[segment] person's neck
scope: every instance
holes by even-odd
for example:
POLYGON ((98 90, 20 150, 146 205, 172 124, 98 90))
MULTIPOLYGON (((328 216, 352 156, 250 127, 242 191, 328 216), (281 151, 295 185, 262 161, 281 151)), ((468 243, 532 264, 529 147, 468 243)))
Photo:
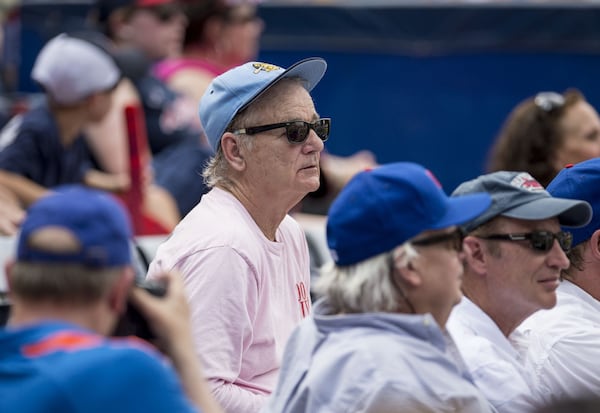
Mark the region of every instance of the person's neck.
POLYGON ((80 108, 56 108, 51 109, 57 125, 61 142, 64 147, 70 146, 81 134, 86 124, 86 117, 80 108))
POLYGON ((595 299, 600 301, 600 286, 598 282, 598 274, 600 270, 599 265, 593 261, 587 260, 585 262, 585 268, 581 271, 573 271, 565 280, 570 282, 580 288, 595 299))
POLYGON ((276 232, 284 218, 291 209, 299 200, 287 200, 279 194, 266 194, 262 193, 256 188, 252 189, 241 185, 233 184, 234 185, 220 186, 220 188, 229 192, 241 203, 261 230, 267 239, 271 241, 276 241, 276 232))
POLYGON ((518 325, 534 312, 536 311, 532 309, 523 309, 499 299, 498 293, 488 290, 482 286, 478 288, 463 282, 463 294, 466 297, 488 315, 497 326, 506 338, 516 329, 518 325))
POLYGON ((13 300, 10 316, 7 325, 10 326, 24 326, 37 324, 51 320, 56 320, 80 326, 86 329, 94 331, 100 334, 107 334, 106 327, 106 315, 101 313, 100 306, 95 304, 85 305, 59 304, 52 302, 21 302, 13 300))
POLYGON ((436 321, 441 329, 444 330, 446 329, 446 324, 448 320, 451 313, 451 309, 447 310, 432 312, 432 316, 436 321))
POLYGON ((409 311, 401 311, 403 312, 423 315, 424 314, 431 314, 431 315, 438 325, 440 329, 445 330, 448 319, 452 310, 453 306, 447 307, 445 306, 425 304, 425 301, 422 305, 417 298, 409 296, 405 302, 409 304, 409 311))

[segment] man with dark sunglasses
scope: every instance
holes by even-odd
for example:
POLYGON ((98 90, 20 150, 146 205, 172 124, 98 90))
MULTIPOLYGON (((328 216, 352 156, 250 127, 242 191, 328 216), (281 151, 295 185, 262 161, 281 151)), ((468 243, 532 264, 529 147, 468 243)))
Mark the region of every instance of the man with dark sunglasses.
POLYGON ((251 62, 229 70, 213 80, 200 101, 200 118, 215 154, 204 170, 205 181, 212 188, 180 223, 166 242, 159 247, 147 275, 152 278, 167 268, 178 268, 182 273, 191 302, 196 346, 205 367, 205 373, 215 396, 227 412, 244 413, 258 412, 275 386, 284 346, 294 327, 311 312, 309 254, 303 229, 287 214, 305 195, 319 187, 319 158, 330 131, 330 119, 319 117, 309 92, 320 80, 326 71, 326 62, 319 58, 311 58, 299 62, 286 69, 267 63, 251 62))
POLYGON ((343 189, 331 206, 327 226, 327 241, 334 261, 323 268, 315 289, 321 298, 315 304, 313 314, 300 325, 288 342, 278 385, 264 413, 360 412, 369 413, 414 412, 446 412, 481 413, 493 411, 486 399, 472 382, 454 344, 444 331, 447 318, 462 296, 460 288, 463 270, 462 232, 457 226, 480 214, 490 206, 490 196, 484 193, 449 199, 430 171, 417 164, 400 161, 358 173, 343 189))
POLYGON ((571 246, 572 238, 570 233, 561 231, 561 227, 581 227, 591 220, 591 207, 587 202, 553 197, 528 173, 502 171, 480 176, 459 186, 452 195, 457 196, 484 191, 492 195, 492 206, 484 213, 464 226, 465 269, 463 287, 464 298, 451 315, 447 326, 478 386, 499 412, 527 412, 541 403, 535 398, 530 387, 532 381, 531 372, 526 370, 517 348, 513 343, 518 337, 514 331, 521 322, 538 310, 552 308, 556 303, 556 294, 561 272, 570 266, 566 253, 571 246))
POLYGON ((572 199, 581 199, 590 203, 594 211, 592 221, 585 226, 571 230, 572 234, 572 247, 568 254, 570 261, 570 267, 562 271, 562 280, 557 290, 557 305, 550 310, 537 312, 523 322, 517 329, 525 339, 521 343, 525 351, 525 361, 528 369, 534 372, 533 393, 546 404, 553 404, 563 399, 596 396, 600 393, 600 368, 596 362, 600 357, 600 283, 598 277, 600 273, 600 159, 596 158, 565 168, 552 180, 547 189, 552 195, 572 199))

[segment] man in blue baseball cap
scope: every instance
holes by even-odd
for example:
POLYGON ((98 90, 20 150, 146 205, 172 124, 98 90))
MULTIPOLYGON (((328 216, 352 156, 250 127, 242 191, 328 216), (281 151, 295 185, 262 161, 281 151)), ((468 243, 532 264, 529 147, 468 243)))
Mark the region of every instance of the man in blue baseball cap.
POLYGON ((483 213, 490 204, 489 194, 479 194, 449 199, 432 173, 418 164, 399 161, 356 174, 342 190, 331 206, 327 224, 327 240, 333 260, 322 272, 314 290, 323 297, 314 305, 313 316, 304 321, 291 337, 286 348, 279 382, 265 412, 293 413, 325 411, 354 412, 493 412, 485 398, 470 380, 451 340, 446 340, 445 325, 451 310, 461 299, 462 257, 462 233, 458 226, 483 213))
POLYGON ((592 220, 586 225, 578 228, 569 228, 573 238, 571 250, 567 254, 570 260, 570 267, 561 272, 562 280, 557 289, 557 305, 550 310, 537 312, 527 319, 518 327, 518 331, 527 338, 522 344, 527 350, 525 360, 527 369, 535 373, 531 391, 545 404, 553 404, 560 400, 600 395, 600 368, 597 364, 589 361, 600 358, 600 283, 598 277, 600 273, 600 159, 597 158, 566 167, 551 181, 547 188, 549 193, 556 197, 585 200, 592 206, 593 212, 592 220))
POLYGON ((149 278, 177 267, 183 275, 191 303, 196 347, 214 394, 228 412, 243 413, 258 412, 276 383, 283 348, 294 327, 311 312, 309 253, 303 229, 287 214, 305 195, 319 188, 320 154, 329 135, 330 120, 319 116, 309 93, 326 72, 326 62, 319 58, 311 58, 293 64, 287 69, 268 63, 252 62, 234 68, 215 78, 208 87, 200 102, 199 115, 215 154, 204 171, 205 182, 212 188, 180 223, 166 242, 160 246, 149 270, 149 278))
POLYGON ((138 288, 132 289, 133 273, 130 249, 131 230, 125 210, 110 196, 102 192, 75 186, 61 189, 42 198, 31 206, 21 228, 17 243, 16 261, 7 264, 7 278, 12 308, 7 326, 0 330, 0 405, 3 411, 40 412, 196 412, 201 411, 219 413, 220 409, 209 394, 193 347, 189 321, 189 313, 182 283, 178 278, 168 274, 162 277, 168 286, 166 295, 159 299, 138 288), (173 362, 174 370, 153 347, 139 339, 108 338, 125 308, 130 293, 132 301, 145 316, 173 362))
POLYGON ((520 323, 536 311, 553 307, 556 303, 556 293, 561 271, 567 268, 569 263, 566 253, 571 246, 572 234, 561 230, 561 226, 576 228, 587 224, 591 217, 591 206, 584 201, 551 196, 528 172, 500 171, 483 175, 459 185, 451 195, 457 197, 484 191, 492 195, 492 206, 484 213, 464 225, 467 235, 465 239, 465 270, 462 288, 465 297, 453 311, 448 322, 448 329, 455 341, 477 385, 499 412, 531 412, 541 403, 531 394, 532 372, 525 368, 515 343, 518 338, 514 330, 520 323))

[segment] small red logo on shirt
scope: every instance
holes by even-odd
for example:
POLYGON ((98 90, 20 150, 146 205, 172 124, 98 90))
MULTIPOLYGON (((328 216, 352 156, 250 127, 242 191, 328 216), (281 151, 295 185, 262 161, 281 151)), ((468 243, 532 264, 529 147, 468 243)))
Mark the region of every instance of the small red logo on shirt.
POLYGON ((43 356, 50 353, 61 351, 77 351, 96 347, 102 343, 102 338, 98 336, 83 333, 71 332, 59 332, 32 344, 25 345, 22 349, 22 353, 28 357, 32 357, 43 356))
POLYGON ((296 284, 297 293, 298 297, 298 301, 300 305, 300 309, 302 318, 305 318, 310 312, 310 299, 306 288, 304 283, 302 282, 296 284))

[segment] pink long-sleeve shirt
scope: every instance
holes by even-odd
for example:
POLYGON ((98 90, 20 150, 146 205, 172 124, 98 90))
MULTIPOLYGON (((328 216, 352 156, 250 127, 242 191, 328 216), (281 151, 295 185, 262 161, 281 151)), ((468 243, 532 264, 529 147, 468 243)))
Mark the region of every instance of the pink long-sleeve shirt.
POLYGON ((203 363, 205 373, 214 395, 227 412, 244 413, 258 412, 275 386, 283 349, 294 327, 310 312, 309 255, 304 232, 291 217, 286 216, 277 231, 275 242, 268 240, 240 202, 228 192, 215 187, 202 198, 201 202, 181 221, 167 241, 160 246, 148 272, 149 279, 163 271, 177 268, 183 275, 192 312, 193 331, 197 352, 203 363))

